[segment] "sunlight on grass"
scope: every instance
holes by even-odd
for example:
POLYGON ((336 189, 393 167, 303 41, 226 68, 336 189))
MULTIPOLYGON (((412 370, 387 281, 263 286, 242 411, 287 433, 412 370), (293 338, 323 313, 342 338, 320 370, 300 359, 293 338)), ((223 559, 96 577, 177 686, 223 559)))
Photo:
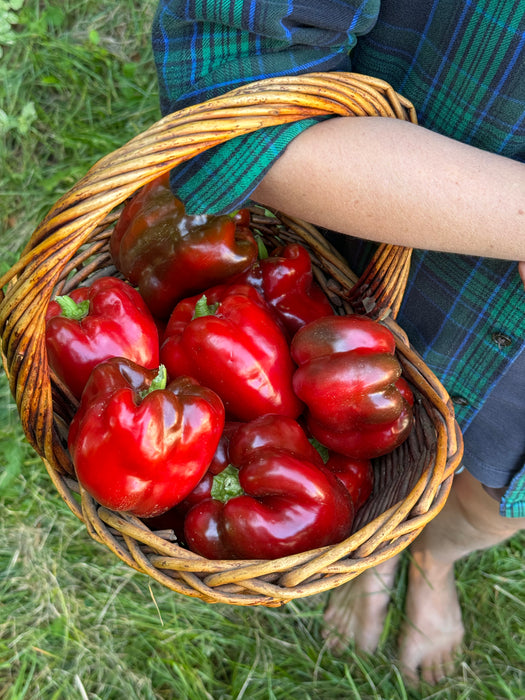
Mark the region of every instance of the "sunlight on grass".
MULTIPOLYGON (((340 658, 329 653, 320 635, 325 596, 297 601, 278 609, 249 609, 207 604, 175 594, 126 567, 110 552, 92 540, 55 491, 43 465, 24 439, 6 378, 2 375, 0 382, 0 694, 1 700, 157 700, 244 699, 248 700, 421 699, 517 700, 524 697, 525 636, 523 535, 491 551, 472 556, 457 567, 459 589, 467 630, 465 655, 454 676, 436 687, 406 687, 395 661, 395 637, 403 618, 406 565, 400 570, 379 654, 359 657, 351 650, 340 658)), ((29 0, 19 4, 0 63, 0 265, 5 269, 15 261, 20 248, 48 209, 93 163, 146 128, 160 116, 148 31, 155 2, 65 0, 61 2, 29 0)))

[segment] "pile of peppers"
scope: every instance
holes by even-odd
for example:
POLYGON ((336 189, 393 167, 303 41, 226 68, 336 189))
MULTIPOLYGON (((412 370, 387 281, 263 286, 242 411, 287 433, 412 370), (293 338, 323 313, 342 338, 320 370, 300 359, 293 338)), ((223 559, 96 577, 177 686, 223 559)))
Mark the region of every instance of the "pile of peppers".
POLYGON ((315 276, 309 251, 300 243, 280 243, 269 253, 253 229, 247 209, 223 216, 189 216, 164 176, 143 187, 125 206, 111 236, 110 250, 118 275, 102 277, 50 302, 46 318, 47 358, 53 377, 69 395, 75 409, 67 440, 76 475, 83 488, 102 506, 139 517, 153 529, 171 528, 182 545, 209 559, 270 559, 338 543, 351 534, 355 513, 369 500, 374 488, 373 459, 390 452, 406 440, 413 426, 413 395, 395 355, 395 339, 387 327, 360 315, 337 316, 315 276))

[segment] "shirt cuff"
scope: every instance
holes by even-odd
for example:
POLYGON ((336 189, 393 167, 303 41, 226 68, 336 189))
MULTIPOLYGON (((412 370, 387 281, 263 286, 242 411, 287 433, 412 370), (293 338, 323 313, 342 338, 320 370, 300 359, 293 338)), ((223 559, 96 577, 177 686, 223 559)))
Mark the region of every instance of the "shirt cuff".
POLYGON ((272 165, 279 157, 291 141, 300 133, 325 117, 307 119, 293 123, 263 128, 256 132, 234 138, 201 154, 182 164, 171 172, 170 181, 172 190, 184 203, 188 214, 214 214, 230 212, 245 204, 254 190, 272 165))

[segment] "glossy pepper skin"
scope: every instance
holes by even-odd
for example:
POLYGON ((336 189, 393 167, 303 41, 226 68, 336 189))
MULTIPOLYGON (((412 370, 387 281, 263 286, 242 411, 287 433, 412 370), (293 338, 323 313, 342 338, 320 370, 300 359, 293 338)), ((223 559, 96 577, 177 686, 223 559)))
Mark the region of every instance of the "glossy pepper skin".
POLYGON ((181 377, 166 385, 164 368, 149 370, 122 358, 112 358, 94 369, 86 386, 79 408, 72 421, 68 438, 68 445, 78 479, 87 491, 102 505, 112 510, 129 512, 140 517, 153 517, 166 511, 185 498, 195 487, 206 471, 216 450, 224 425, 224 407, 214 392, 188 377, 181 377))
POLYGON ((151 525, 176 529, 177 534, 182 532, 180 525, 190 508, 211 496, 214 476, 222 472, 231 462, 240 463, 244 460, 247 454, 261 448, 278 445, 291 447, 294 453, 321 467, 325 463, 319 452, 308 439, 304 431, 296 420, 283 416, 269 414, 247 423, 226 421, 217 449, 206 473, 192 492, 178 505, 161 519, 156 519, 151 525), (231 442, 235 434, 235 442, 231 442))
POLYGON ((76 397, 80 397, 92 370, 99 363, 113 357, 125 357, 150 369, 159 367, 159 337, 157 327, 149 310, 137 291, 128 283, 113 277, 102 277, 88 286, 75 289, 66 297, 59 297, 49 304, 46 316, 46 344, 49 364, 58 376, 70 389, 76 397))
POLYGON ((249 216, 246 209, 234 215, 186 215, 183 203, 171 192, 168 173, 144 186, 125 206, 110 238, 110 251, 115 265, 130 282, 137 287, 153 314, 160 318, 167 318, 178 301, 209 287, 223 282, 247 269, 257 258, 257 245, 248 226, 249 216))
POLYGON ((261 296, 254 288, 248 285, 224 285, 210 290, 202 298, 198 295, 180 302, 173 311, 167 326, 161 349, 161 362, 166 366, 169 376, 188 375, 214 390, 224 402, 228 419, 248 421, 270 412, 297 418, 304 408, 292 389, 293 364, 287 340, 261 296))
POLYGON ((332 452, 329 457, 325 465, 345 486, 351 497, 356 511, 364 505, 372 493, 374 481, 374 474, 371 460, 351 458, 337 453, 332 452))
POLYGON ((239 279, 256 287, 266 301, 274 310, 290 337, 294 335, 301 327, 318 318, 335 314, 328 299, 313 277, 311 259, 305 247, 297 243, 292 243, 275 249, 269 257, 263 257, 251 266, 239 279))
POLYGON ((210 559, 272 559, 320 547, 340 541, 350 534, 354 511, 352 501, 344 486, 330 471, 326 470, 298 424, 288 418, 280 416, 264 416, 255 421, 240 426, 230 439, 229 450, 230 465, 215 477, 210 496, 193 506, 186 514, 184 528, 185 541, 192 550, 210 559))
POLYGON ((374 458, 390 452, 407 438, 413 423, 411 390, 401 376, 401 367, 395 355, 395 338, 386 327, 365 317, 352 315, 329 317, 312 322, 298 331, 291 344, 291 355, 299 366, 294 375, 293 385, 296 393, 308 407, 307 426, 312 435, 329 449, 347 456, 362 459, 374 458))
POLYGON ((226 421, 214 456, 206 472, 194 489, 179 503, 168 511, 156 517, 143 519, 152 530, 159 530, 169 529, 174 531, 179 541, 184 543, 184 520, 187 513, 193 506, 210 497, 214 476, 222 472, 229 465, 229 456, 228 451, 230 439, 241 423, 226 421))

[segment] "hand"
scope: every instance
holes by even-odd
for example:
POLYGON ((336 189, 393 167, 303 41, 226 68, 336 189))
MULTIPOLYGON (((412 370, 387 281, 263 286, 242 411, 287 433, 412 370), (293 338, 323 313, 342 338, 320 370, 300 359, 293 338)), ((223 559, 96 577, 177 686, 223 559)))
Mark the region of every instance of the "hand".
POLYGON ((518 263, 518 267, 521 278, 523 282, 524 287, 525 289, 525 261, 523 261, 518 263))

